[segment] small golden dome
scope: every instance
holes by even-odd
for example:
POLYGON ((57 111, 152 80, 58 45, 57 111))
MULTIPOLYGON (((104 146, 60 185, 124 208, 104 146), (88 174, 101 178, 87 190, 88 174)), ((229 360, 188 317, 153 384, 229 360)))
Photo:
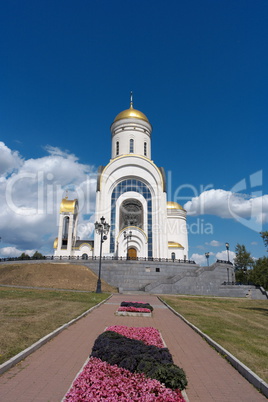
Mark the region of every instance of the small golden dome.
POLYGON ((179 204, 175 202, 167 202, 167 209, 177 209, 184 210, 184 208, 179 204))
POLYGON ((58 239, 57 237, 54 241, 53 248, 56 249, 57 249, 58 245, 58 239))
POLYGON ((184 249, 184 248, 180 243, 174 242, 168 242, 168 248, 180 248, 184 249))
POLYGON ((78 206, 78 201, 77 199, 73 200, 68 200, 67 196, 66 198, 62 199, 62 201, 60 205, 60 213, 68 212, 71 213, 75 213, 78 206))
POLYGON ((130 96, 130 108, 125 110, 121 112, 115 117, 114 122, 118 121, 118 120, 130 118, 135 118, 143 120, 147 122, 149 122, 149 121, 145 114, 144 114, 140 111, 133 108, 133 95, 131 91, 130 96))
POLYGON ((133 108, 133 107, 129 107, 131 108, 125 110, 121 112, 115 117, 114 122, 118 121, 118 120, 130 118, 135 118, 143 120, 147 122, 149 122, 149 121, 145 114, 144 114, 140 111, 133 108))

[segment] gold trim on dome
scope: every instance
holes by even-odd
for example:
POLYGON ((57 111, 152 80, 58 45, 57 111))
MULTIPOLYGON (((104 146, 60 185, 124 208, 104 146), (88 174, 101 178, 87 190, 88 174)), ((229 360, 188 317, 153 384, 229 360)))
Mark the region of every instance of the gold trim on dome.
POLYGON ((180 248, 184 249, 184 248, 180 243, 174 242, 168 242, 168 248, 180 248))
POLYGON ((56 249, 57 249, 58 245, 58 239, 57 237, 54 241, 53 248, 56 249))
POLYGON ((167 209, 178 209, 183 210, 185 211, 183 207, 179 204, 176 202, 167 202, 167 209))
POLYGON ((114 122, 115 122, 122 119, 135 118, 142 120, 143 120, 149 123, 149 121, 145 114, 140 111, 133 108, 133 107, 129 107, 131 108, 125 110, 121 112, 115 117, 114 122))
POLYGON ((115 117, 114 122, 115 122, 122 119, 131 118, 135 118, 143 120, 149 123, 149 121, 145 114, 140 111, 133 108, 133 93, 131 90, 130 95, 130 105, 129 109, 127 109, 121 112, 115 117))
POLYGON ((67 213, 65 212, 71 213, 75 213, 77 204, 78 204, 78 200, 77 199, 73 200, 68 200, 68 199, 66 196, 62 201, 60 205, 60 213, 67 213))

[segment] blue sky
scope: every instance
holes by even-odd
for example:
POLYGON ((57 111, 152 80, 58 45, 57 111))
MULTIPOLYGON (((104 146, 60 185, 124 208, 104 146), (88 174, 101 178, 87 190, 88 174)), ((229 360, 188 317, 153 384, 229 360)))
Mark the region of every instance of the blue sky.
MULTIPOLYGON (((221 255, 228 240, 232 252, 237 243, 244 244, 256 259, 266 253, 259 231, 268 229, 267 141, 268 123, 267 115, 268 93, 268 1, 207 0, 177 1, 80 1, 9 1, 1 4, 0 21, 1 52, 0 75, 0 153, 0 188, 3 208, 0 214, 0 256, 36 249, 51 254, 53 239, 57 234, 57 212, 35 217, 11 211, 7 204, 6 194, 9 181, 28 172, 45 172, 45 186, 70 190, 85 180, 85 176, 94 173, 99 165, 106 165, 110 158, 110 126, 115 116, 129 106, 129 92, 134 92, 134 107, 145 113, 153 126, 152 147, 152 158, 158 166, 163 166, 169 179, 169 200, 175 200, 188 207, 190 255, 203 264, 205 251, 213 253, 212 260, 221 255), (226 198, 231 193, 235 193, 231 207, 226 207, 226 198), (206 202, 204 209, 200 210, 202 198, 206 202)), ((28 176, 15 189, 14 203, 22 208, 34 207, 39 186, 28 176)), ((86 220, 94 208, 94 196, 92 192, 90 213, 81 217, 83 224, 82 231, 85 236, 92 228, 86 220)))

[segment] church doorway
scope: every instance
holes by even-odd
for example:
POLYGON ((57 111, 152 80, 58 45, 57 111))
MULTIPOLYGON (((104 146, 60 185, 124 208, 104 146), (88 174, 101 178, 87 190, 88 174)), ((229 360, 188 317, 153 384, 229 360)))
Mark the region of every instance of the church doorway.
POLYGON ((129 248, 128 251, 128 259, 132 260, 136 260, 137 258, 137 250, 134 248, 129 248))

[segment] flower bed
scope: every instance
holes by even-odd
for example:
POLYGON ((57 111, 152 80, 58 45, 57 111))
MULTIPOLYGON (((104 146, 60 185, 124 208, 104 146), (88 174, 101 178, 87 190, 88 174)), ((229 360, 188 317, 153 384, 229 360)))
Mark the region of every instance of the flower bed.
POLYGON ((184 371, 173 364, 172 356, 164 345, 159 331, 151 327, 142 327, 110 326, 95 341, 90 358, 72 385, 64 400, 73 402, 92 401, 105 401, 109 402, 124 401, 129 402, 133 401, 146 402, 156 401, 161 402, 167 401, 172 402, 185 402, 179 389, 184 389, 187 383, 184 371))
POLYGON ((125 337, 142 341, 144 344, 149 345, 153 345, 158 347, 161 348, 165 347, 164 343, 160 334, 158 330, 152 327, 137 327, 117 326, 111 326, 106 328, 106 331, 113 331, 125 336, 125 337))
POLYGON ((156 379, 165 384, 165 386, 174 389, 179 388, 184 389, 187 383, 184 371, 173 363, 172 355, 170 353, 167 348, 161 348, 151 345, 147 345, 138 340, 128 338, 112 331, 107 331, 98 336, 93 346, 91 356, 96 357, 111 364, 111 365, 115 364, 120 367, 125 368, 134 373, 136 372, 143 373, 149 378, 156 379))
POLYGON ((116 312, 116 315, 140 316, 144 316, 151 317, 151 312, 153 311, 153 307, 148 303, 141 302, 137 302, 123 301, 120 306, 116 312))
POLYGON ((155 402, 183 402, 184 400, 179 390, 172 390, 163 386, 159 381, 147 378, 142 374, 134 374, 127 370, 119 367, 115 365, 111 365, 97 358, 91 358, 84 368, 82 372, 74 382, 72 387, 65 397, 65 401, 79 402, 82 401, 101 401, 114 402, 118 401, 127 402, 138 401, 155 402))
POLYGON ((121 303, 121 307, 129 307, 142 308, 146 308, 150 310, 151 311, 153 311, 153 307, 148 303, 143 302, 131 301, 124 301, 122 302, 121 303))

